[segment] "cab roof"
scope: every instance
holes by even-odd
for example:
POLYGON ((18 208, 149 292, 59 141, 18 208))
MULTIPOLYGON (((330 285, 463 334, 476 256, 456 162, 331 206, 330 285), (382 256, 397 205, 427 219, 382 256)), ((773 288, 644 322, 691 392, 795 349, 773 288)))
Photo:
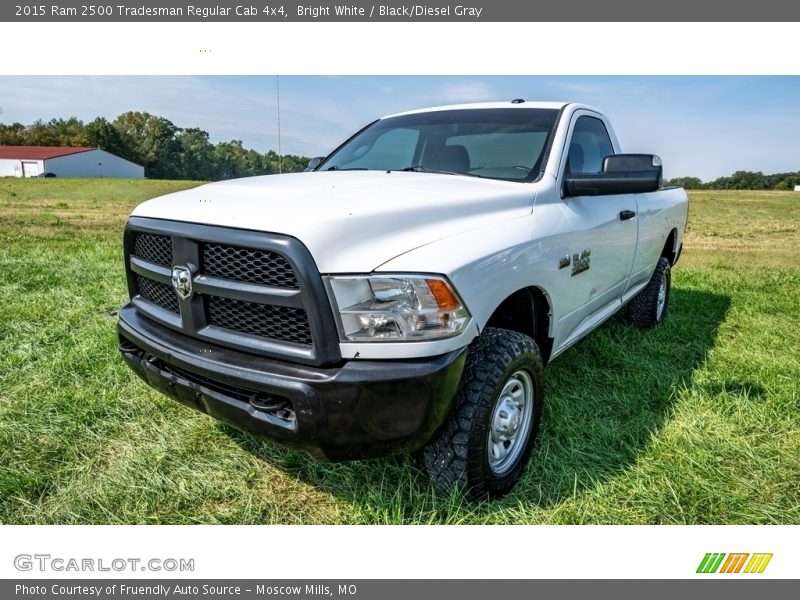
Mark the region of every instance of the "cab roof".
POLYGON ((382 118, 387 118, 405 115, 450 110, 464 110, 487 109, 512 108, 526 109, 554 109, 559 110, 572 103, 568 102, 559 102, 553 101, 549 102, 518 100, 513 101, 473 103, 446 105, 412 110, 383 116, 382 118))

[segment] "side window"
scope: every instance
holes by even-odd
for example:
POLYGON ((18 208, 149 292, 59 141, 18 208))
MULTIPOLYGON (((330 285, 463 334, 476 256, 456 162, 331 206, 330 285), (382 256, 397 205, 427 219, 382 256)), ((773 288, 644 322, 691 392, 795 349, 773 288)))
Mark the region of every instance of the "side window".
POLYGON ((601 171, 603 159, 614 152, 608 133, 603 122, 599 119, 587 116, 580 116, 574 127, 569 149, 566 172, 571 173, 597 173, 601 171))

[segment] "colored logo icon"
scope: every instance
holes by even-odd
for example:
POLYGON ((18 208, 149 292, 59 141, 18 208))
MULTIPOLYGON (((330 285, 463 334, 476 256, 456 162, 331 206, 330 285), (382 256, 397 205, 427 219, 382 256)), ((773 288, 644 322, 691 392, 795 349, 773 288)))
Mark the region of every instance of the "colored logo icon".
POLYGON ((706 553, 696 570, 697 573, 724 573, 728 574, 739 573, 763 573, 773 556, 773 553, 756 553, 752 554, 746 553, 706 553))

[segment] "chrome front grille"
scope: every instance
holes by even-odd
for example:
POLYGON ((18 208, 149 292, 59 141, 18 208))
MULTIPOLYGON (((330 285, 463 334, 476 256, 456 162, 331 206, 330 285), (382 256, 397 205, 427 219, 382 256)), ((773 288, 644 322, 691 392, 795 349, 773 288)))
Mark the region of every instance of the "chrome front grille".
POLYGON ((294 239, 276 235, 175 222, 132 217, 126 230, 125 247, 129 286, 132 302, 139 312, 162 324, 194 337, 237 349, 314 364, 324 364, 339 359, 337 334, 321 279, 307 249, 294 239), (178 295, 172 284, 173 269, 189 269, 192 292, 185 299, 178 295))

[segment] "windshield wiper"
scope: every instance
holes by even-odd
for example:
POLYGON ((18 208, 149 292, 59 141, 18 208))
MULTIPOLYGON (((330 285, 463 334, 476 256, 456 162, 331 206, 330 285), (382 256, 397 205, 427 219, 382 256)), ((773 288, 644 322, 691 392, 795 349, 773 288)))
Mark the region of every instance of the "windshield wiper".
POLYGON ((344 168, 336 166, 332 166, 328 168, 325 170, 330 171, 346 171, 365 170, 363 171, 369 170, 365 167, 360 167, 344 168))
POLYGON ((419 172, 432 173, 454 175, 469 175, 466 173, 462 173, 450 171, 432 169, 419 165, 404 167, 401 171, 408 172, 419 172))

